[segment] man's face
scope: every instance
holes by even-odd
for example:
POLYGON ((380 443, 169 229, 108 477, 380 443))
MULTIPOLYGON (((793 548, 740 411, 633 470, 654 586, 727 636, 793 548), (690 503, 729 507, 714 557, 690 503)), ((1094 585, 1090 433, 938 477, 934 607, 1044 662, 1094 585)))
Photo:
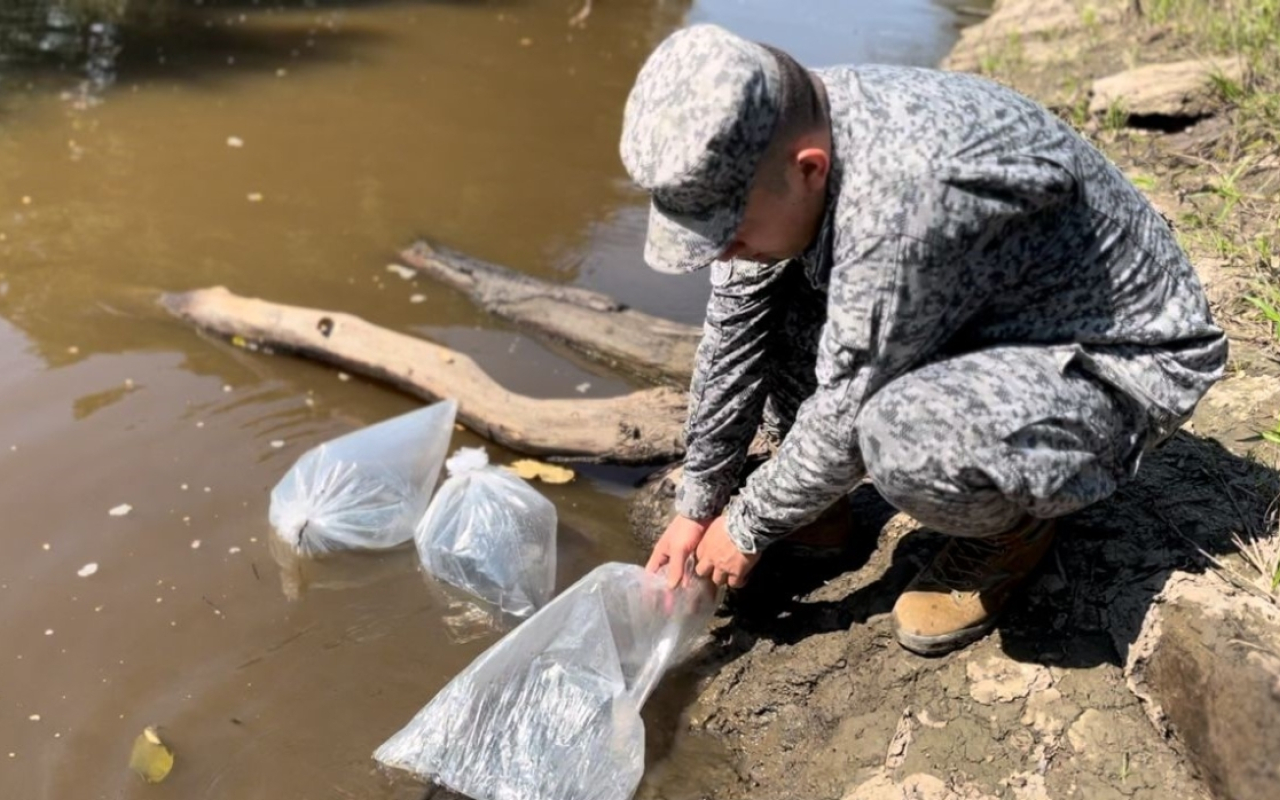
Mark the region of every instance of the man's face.
POLYGON ((750 192, 743 220, 732 241, 721 254, 721 261, 735 258, 764 263, 771 263, 797 257, 807 249, 819 231, 825 207, 829 155, 819 150, 805 150, 781 167, 781 174, 757 177, 750 192))

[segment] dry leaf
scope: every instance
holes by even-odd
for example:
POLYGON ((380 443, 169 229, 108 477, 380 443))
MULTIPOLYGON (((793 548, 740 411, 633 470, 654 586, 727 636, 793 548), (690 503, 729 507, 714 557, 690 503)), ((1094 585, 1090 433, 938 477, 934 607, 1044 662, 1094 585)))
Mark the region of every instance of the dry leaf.
POLYGON ((135 739, 130 758, 130 768, 149 783, 159 783, 167 777, 174 764, 174 753, 162 742, 154 728, 149 726, 135 739))
POLYGON ((563 484, 572 481, 576 475, 572 469, 529 459, 514 461, 509 468, 520 477, 527 480, 539 480, 545 483, 554 484, 563 484))

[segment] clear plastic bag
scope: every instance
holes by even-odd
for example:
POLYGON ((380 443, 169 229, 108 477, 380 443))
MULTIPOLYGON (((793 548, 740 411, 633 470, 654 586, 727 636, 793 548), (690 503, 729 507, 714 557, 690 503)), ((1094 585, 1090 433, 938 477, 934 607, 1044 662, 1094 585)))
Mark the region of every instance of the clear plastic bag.
POLYGON ((452 436, 457 407, 455 400, 446 400, 333 439, 306 452, 272 490, 269 519, 279 540, 291 551, 305 558, 343 549, 383 549, 403 544, 412 538, 415 524, 426 510, 452 436))
POLYGON ((373 755, 383 765, 404 770, 476 800, 629 800, 639 784, 644 768, 644 726, 639 710, 665 672, 693 648, 714 611, 717 599, 704 581, 667 591, 665 576, 647 574, 640 566, 609 563, 594 570, 488 650, 446 686, 406 727, 385 742, 373 755))
POLYGON ((492 603, 507 614, 523 618, 549 602, 554 593, 556 572, 556 539, 557 513, 554 505, 521 478, 504 469, 489 465, 487 453, 481 448, 462 448, 445 463, 449 477, 439 489, 414 534, 422 565, 429 574, 492 603))

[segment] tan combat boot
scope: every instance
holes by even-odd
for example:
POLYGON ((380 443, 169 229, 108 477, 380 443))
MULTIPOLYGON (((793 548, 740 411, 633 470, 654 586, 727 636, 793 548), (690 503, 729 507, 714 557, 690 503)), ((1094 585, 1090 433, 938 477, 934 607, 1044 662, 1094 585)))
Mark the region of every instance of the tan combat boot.
POLYGON ((957 649, 982 637, 991 629, 1010 596, 1041 561, 1052 543, 1055 527, 1054 520, 1029 519, 1007 533, 982 538, 953 537, 929 565, 911 582, 895 604, 893 615, 896 636, 902 647, 922 655, 939 655, 957 649))

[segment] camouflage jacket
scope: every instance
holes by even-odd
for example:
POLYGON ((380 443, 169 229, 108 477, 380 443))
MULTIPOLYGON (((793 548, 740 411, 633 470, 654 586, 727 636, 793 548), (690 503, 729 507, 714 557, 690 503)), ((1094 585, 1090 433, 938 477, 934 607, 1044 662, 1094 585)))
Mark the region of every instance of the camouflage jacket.
POLYGON ((724 261, 711 266, 713 288, 692 382, 685 479, 676 507, 686 516, 704 518, 727 512, 729 534, 743 552, 753 552, 811 520, 864 477, 856 424, 861 404, 888 382, 922 364, 999 343, 1074 345, 1074 361, 1139 404, 1150 421, 1150 445, 1173 433, 1223 370, 1227 341, 1213 320, 1198 277, 1163 219, 1115 166, 1058 118, 1023 96, 975 76, 903 67, 866 66, 815 70, 827 90, 832 122, 833 164, 826 215, 818 239, 802 259, 770 266, 724 261), (807 356, 815 365, 816 390, 806 398, 775 455, 736 490, 746 450, 761 421, 769 372, 778 361, 807 356), (803 269, 826 316, 815 344, 785 341, 785 327, 776 324, 786 297, 771 291, 783 271, 803 269))

